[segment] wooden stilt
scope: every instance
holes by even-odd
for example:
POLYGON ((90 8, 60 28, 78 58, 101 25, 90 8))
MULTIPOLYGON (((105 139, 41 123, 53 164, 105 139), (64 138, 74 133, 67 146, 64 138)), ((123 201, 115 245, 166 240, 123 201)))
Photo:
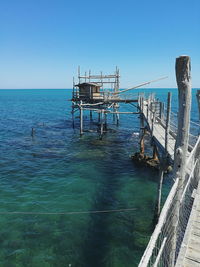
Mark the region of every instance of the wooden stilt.
POLYGON ((103 113, 104 115, 104 110, 101 110, 101 120, 100 133, 100 139, 102 139, 103 135, 103 115, 104 117, 103 113))
POLYGON ((108 113, 104 112, 104 119, 105 125, 104 123, 105 128, 104 126, 106 132, 107 130, 107 114, 108 113))
POLYGON ((92 117, 92 110, 90 110, 90 120, 91 122, 93 118, 92 117))
POLYGON ((151 130, 151 134, 153 137, 154 132, 154 128, 155 118, 155 111, 153 111, 152 114, 152 123, 151 127, 152 125, 151 130))
MULTIPOLYGON (((119 126, 119 113, 116 114, 117 122, 117 126, 119 126)), ((117 110, 118 112, 118 109, 117 110)))
POLYGON ((80 101, 80 135, 83 135, 83 112, 82 105, 82 101, 80 101))
MULTIPOLYGON (((117 123, 116 123, 118 127, 119 125, 119 113, 116 113, 116 117, 117 123)), ((116 112, 120 111, 119 110, 119 106, 120 105, 116 104, 116 112)))
POLYGON ((72 105, 72 128, 74 129, 75 128, 74 115, 74 105, 72 105))
POLYGON ((98 116, 98 121, 100 124, 101 119, 101 115, 99 111, 98 116))
POLYGON ((114 112, 115 112, 115 106, 113 104, 113 122, 115 122, 115 116, 116 116, 114 112))
POLYGON ((32 139, 34 137, 35 133, 35 129, 32 127, 31 133, 32 139))
POLYGON ((139 146, 140 144, 140 154, 143 158, 144 156, 145 151, 145 147, 144 138, 146 133, 146 129, 142 129, 142 135, 140 139, 139 146))
POLYGON ((161 206, 162 194, 162 188, 163 182, 164 172, 162 164, 160 165, 159 176, 158 184, 157 193, 157 198, 156 209, 155 213, 154 222, 157 223, 161 210, 161 206))
POLYGON ((144 119, 142 111, 140 114, 140 128, 141 136, 139 144, 140 144, 140 155, 144 157, 145 147, 144 142, 144 138, 146 131, 146 129, 144 127, 144 119))
POLYGON ((140 113, 140 129, 143 130, 144 128, 144 118, 143 113, 140 113))
POLYGON ((153 145, 153 160, 158 161, 159 160, 158 157, 158 151, 156 145, 153 145))

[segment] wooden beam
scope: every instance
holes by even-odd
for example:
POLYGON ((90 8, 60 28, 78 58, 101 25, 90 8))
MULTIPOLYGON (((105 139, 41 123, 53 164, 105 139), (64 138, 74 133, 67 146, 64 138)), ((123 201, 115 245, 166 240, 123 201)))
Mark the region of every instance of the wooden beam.
POLYGON ((168 92, 167 105, 167 116, 166 121, 165 136, 165 150, 167 154, 168 152, 169 136, 170 130, 170 121, 171 105, 171 92, 168 92))
POLYGON ((80 135, 84 134, 83 133, 83 113, 82 104, 82 100, 80 103, 80 135))
POLYGON ((176 259, 177 249, 178 231, 180 207, 180 202, 183 190, 183 183, 185 178, 186 170, 186 156, 188 152, 189 130, 190 120, 191 98, 191 71, 190 56, 181 56, 176 59, 176 77, 178 88, 179 109, 178 116, 178 130, 175 147, 174 170, 174 179, 178 180, 178 184, 176 197, 174 214, 172 223, 174 231, 173 231, 172 244, 171 265, 169 266, 174 266, 176 259))
POLYGON ((200 90, 197 90, 197 94, 196 95, 198 104, 199 112, 199 121, 200 119, 200 90))

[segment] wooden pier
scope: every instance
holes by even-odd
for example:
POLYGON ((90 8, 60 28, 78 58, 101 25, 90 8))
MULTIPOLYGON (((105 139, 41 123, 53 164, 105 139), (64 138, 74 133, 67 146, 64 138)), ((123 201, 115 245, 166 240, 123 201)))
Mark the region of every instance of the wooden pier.
MULTIPOLYGON (((177 124, 177 128, 175 131, 171 121, 171 97, 170 93, 168 94, 167 109, 164 115, 162 104, 157 101, 152 95, 146 99, 141 95, 138 102, 142 118, 145 120, 147 128, 151 135, 153 144, 157 147, 158 155, 161 163, 160 166, 158 192, 157 201, 158 221, 147 247, 139 264, 140 267, 153 266, 162 266, 171 267, 175 266, 184 267, 200 266, 200 166, 200 137, 196 136, 196 142, 192 142, 190 137, 195 138, 190 132, 190 123, 193 123, 190 119, 191 99, 191 87, 190 58, 187 56, 182 56, 176 59, 176 73, 179 97, 179 108, 177 124), (174 183, 162 209, 160 208, 163 176, 164 170, 167 164, 172 164, 173 168, 173 176, 174 183)), ((200 93, 198 90, 197 95, 198 104, 200 108, 200 93)))
MULTIPOLYGON (((190 58, 187 56, 182 56, 176 59, 176 75, 178 90, 179 107, 177 116, 171 110, 171 102, 172 94, 168 93, 166 106, 161 102, 152 94, 147 97, 143 94, 136 95, 133 97, 124 97, 123 93, 150 83, 151 82, 144 83, 138 86, 122 90, 119 89, 119 71, 117 68, 115 73, 111 75, 91 75, 90 71, 84 75, 80 75, 80 68, 78 72, 79 83, 73 85, 72 106, 73 125, 74 123, 74 113, 79 111, 80 135, 84 133, 84 127, 83 114, 86 110, 90 112, 90 120, 93 120, 93 112, 98 114, 98 131, 101 139, 107 128, 107 115, 112 114, 114 123, 119 124, 119 114, 139 114, 141 132, 139 157, 140 156, 145 158, 145 144, 144 139, 147 132, 149 132, 153 149, 153 159, 159 162, 159 168, 157 198, 155 213, 156 226, 139 264, 139 267, 154 266, 170 267, 177 266, 193 267, 200 266, 200 155, 200 136, 190 132, 190 124, 193 123, 199 128, 200 126, 197 122, 193 122, 190 118, 191 100, 191 75, 190 58), (165 202, 163 207, 161 207, 162 199, 162 186, 165 173, 168 170, 171 165, 173 185, 165 202), (120 103, 130 104, 136 107, 136 111, 128 112, 119 110, 120 103), (104 89, 104 85, 111 85, 111 89, 104 89)), ((200 119, 200 90, 197 90, 197 97, 200 119)))

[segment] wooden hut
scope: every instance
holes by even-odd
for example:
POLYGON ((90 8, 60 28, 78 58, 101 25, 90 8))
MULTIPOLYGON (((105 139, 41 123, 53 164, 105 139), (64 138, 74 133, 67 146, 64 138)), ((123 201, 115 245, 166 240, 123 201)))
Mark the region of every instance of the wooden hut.
POLYGON ((95 99, 100 99, 101 97, 100 92, 100 88, 101 86, 97 83, 83 82, 85 83, 81 83, 76 85, 79 89, 79 99, 82 100, 87 101, 85 100, 89 101, 95 99))

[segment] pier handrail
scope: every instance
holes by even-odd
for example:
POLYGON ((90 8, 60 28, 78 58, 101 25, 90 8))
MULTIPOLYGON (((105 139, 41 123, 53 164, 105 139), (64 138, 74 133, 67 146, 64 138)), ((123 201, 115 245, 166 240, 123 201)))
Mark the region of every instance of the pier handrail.
MULTIPOLYGON (((200 178, 200 135, 194 146, 189 145, 191 94, 190 58, 187 56, 182 56, 176 59, 176 73, 179 95, 179 105, 178 128, 177 132, 171 137, 174 147, 170 150, 174 152, 174 163, 172 176, 174 183, 163 207, 157 224, 139 264, 139 267, 154 266, 162 266, 170 267, 175 266, 186 230, 192 209, 196 191, 198 187, 200 178)), ((152 109, 152 104, 155 103, 155 98, 152 96, 142 102, 140 98, 140 111, 142 110, 152 137, 154 137, 154 133, 152 133, 152 129, 154 129, 152 115, 155 115, 155 110, 152 109), (146 107, 143 111, 141 107, 146 107)), ((170 126, 169 105, 170 101, 168 101, 168 117, 163 123, 163 119, 159 118, 156 122, 161 125, 156 129, 162 131, 162 136, 167 130, 167 125, 170 126), (164 125, 165 131, 162 130, 161 124, 164 125)), ((164 137, 165 145, 162 141, 161 148, 165 147, 167 154, 168 150, 166 144, 166 133, 164 137)), ((160 136, 158 132, 156 138, 159 140, 160 136)), ((168 127, 168 133, 171 131, 168 127)))
MULTIPOLYGON (((171 250, 170 245, 172 237, 172 227, 173 227, 171 218, 172 218, 174 210, 174 201, 176 201, 177 188, 178 184, 178 179, 176 179, 172 187, 163 207, 157 224, 139 264, 139 267, 154 266, 155 261, 159 255, 159 262, 162 262, 163 266, 170 267, 171 257, 171 250), (162 248, 163 254, 159 254, 160 249, 162 248), (161 245, 165 238, 164 246, 161 245)), ((190 157, 187 162, 186 168, 190 168, 190 177, 186 172, 182 197, 181 198, 181 211, 179 220, 180 222, 179 229, 183 236, 183 234, 187 226, 187 223, 190 215, 191 207, 194 197, 194 189, 196 189, 198 185, 200 177, 194 173, 197 167, 197 163, 200 162, 200 135, 198 140, 190 155, 190 157)), ((179 250, 181 246, 181 241, 179 238, 178 243, 179 250)))

